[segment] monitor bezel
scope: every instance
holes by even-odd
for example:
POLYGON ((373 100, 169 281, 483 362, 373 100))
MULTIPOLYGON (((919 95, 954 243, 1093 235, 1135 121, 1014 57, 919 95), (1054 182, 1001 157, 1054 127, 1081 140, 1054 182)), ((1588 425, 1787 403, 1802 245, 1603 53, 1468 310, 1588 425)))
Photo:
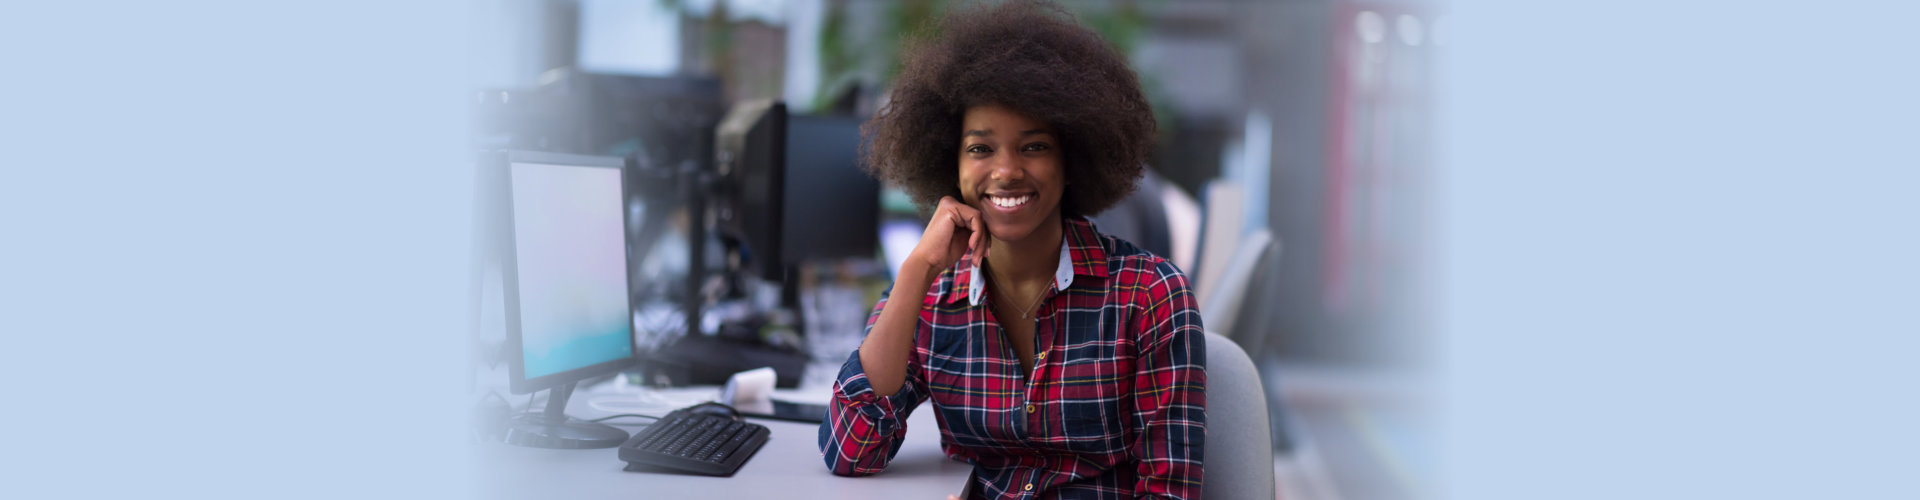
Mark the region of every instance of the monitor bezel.
MULTIPOLYGON (((636 364, 639 359, 639 351, 631 345, 631 333, 629 339, 629 354, 623 358, 532 378, 526 378, 520 311, 516 230, 514 220, 512 169, 516 163, 528 163, 613 169, 619 174, 623 241, 632 239, 624 228, 629 227, 631 214, 625 205, 631 194, 627 185, 626 163, 624 158, 530 151, 505 151, 500 154, 489 170, 504 210, 500 211, 500 238, 498 242, 504 301, 506 343, 503 352, 508 362, 510 391, 515 394, 524 394, 562 386, 582 380, 616 372, 636 364)), ((631 281, 634 263, 628 258, 621 279, 628 296, 625 302, 629 309, 626 316, 631 331, 632 286, 631 281)))

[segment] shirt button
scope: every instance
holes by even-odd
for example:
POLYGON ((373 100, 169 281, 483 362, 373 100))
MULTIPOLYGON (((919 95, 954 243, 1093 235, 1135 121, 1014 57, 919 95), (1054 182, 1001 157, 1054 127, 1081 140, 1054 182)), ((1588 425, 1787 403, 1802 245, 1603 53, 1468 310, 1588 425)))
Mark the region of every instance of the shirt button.
POLYGON ((1024 490, 1027 491, 1032 491, 1033 489, 1033 484, 1029 483, 1024 486, 1024 490))
POLYGON ((1037 407, 1034 405, 1030 404, 1025 407, 1025 408, 1028 413, 1032 413, 1036 411, 1037 411, 1037 407))
POLYGON ((1044 360, 1047 354, 1046 352, 1041 352, 1036 355, 1037 360, 1044 360))

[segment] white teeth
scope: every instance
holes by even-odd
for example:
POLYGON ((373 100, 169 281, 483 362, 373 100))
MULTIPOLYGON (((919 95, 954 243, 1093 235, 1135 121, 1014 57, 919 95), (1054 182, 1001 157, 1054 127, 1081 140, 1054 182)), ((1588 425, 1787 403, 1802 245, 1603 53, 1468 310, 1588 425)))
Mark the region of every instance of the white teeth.
POLYGON ((1031 200, 1032 195, 1028 195, 1017 198, 993 197, 989 197, 990 201, 994 204, 1001 207, 1011 208, 1020 206, 1031 200))

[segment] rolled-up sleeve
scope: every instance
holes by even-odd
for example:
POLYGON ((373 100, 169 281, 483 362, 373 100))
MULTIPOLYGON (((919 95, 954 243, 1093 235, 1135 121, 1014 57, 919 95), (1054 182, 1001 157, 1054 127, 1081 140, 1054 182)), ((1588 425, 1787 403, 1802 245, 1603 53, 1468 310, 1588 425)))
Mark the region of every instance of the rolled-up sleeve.
MULTIPOLYGON (((849 476, 869 475, 882 471, 902 446, 908 414, 927 398, 917 356, 910 354, 905 379, 900 391, 891 396, 880 396, 873 389, 856 350, 843 365, 834 387, 834 400, 829 406, 828 418, 822 423, 819 434, 819 443, 826 465, 834 474, 849 476)), ((890 291, 884 292, 867 320, 866 331, 870 334, 888 300, 890 291)), ((922 338, 930 330, 924 308, 916 325, 916 339, 922 338)))
POLYGON ((1201 490, 1206 411, 1205 336, 1195 299, 1184 276, 1176 270, 1162 268, 1162 280, 1150 287, 1147 296, 1152 302, 1140 318, 1139 354, 1134 382, 1135 419, 1136 433, 1131 450, 1138 459, 1136 498, 1198 498, 1201 490))

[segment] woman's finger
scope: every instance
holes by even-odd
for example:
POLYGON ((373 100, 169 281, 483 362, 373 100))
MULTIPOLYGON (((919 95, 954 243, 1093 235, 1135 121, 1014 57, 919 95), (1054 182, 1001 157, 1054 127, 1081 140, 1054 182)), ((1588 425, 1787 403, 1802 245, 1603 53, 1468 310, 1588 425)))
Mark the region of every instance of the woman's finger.
POLYGON ((956 207, 949 207, 947 211, 950 226, 949 230, 957 233, 957 229, 966 229, 969 224, 968 220, 965 215, 956 207))
POLYGON ((984 252, 983 246, 988 239, 988 233, 985 226, 983 214, 975 209, 970 226, 970 229, 978 240, 974 248, 977 253, 984 252))

